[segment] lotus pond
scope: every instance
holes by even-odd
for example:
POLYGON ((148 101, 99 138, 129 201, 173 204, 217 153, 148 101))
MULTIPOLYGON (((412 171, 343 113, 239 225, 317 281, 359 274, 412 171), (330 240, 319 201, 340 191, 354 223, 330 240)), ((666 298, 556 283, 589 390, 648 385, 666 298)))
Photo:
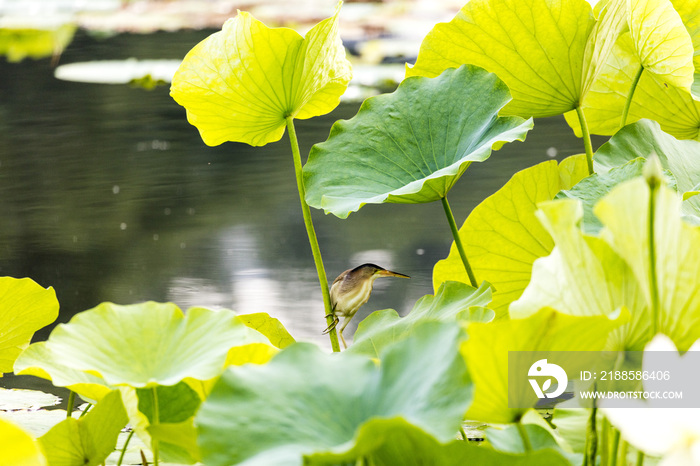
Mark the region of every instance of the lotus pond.
POLYGON ((220 30, 97 38, 79 31, 60 63, 105 59, 183 59, 170 85, 147 90, 125 86, 58 81, 49 59, 0 64, 0 115, 2 212, 0 306, 0 386, 34 388, 61 395, 69 411, 34 409, 59 403, 55 395, 1 390, 0 451, 10 464, 335 464, 560 464, 695 463, 700 432, 694 410, 664 410, 642 402, 629 410, 560 404, 543 412, 533 392, 508 393, 508 351, 670 351, 679 362, 700 336, 700 108, 695 81, 700 40, 696 2, 653 2, 610 0, 593 8, 583 0, 519 3, 498 0, 469 1, 451 22, 439 24, 427 35, 397 90, 358 102, 341 101, 353 73, 338 31, 344 7, 303 33, 269 27, 243 11, 220 30), (340 355, 336 332, 320 333, 333 320, 328 284, 341 270, 370 261, 413 277, 381 284, 345 333, 355 341, 340 355), (467 441, 469 426, 479 426, 479 444, 467 441), (661 439, 648 435, 661 429, 673 433, 661 439))

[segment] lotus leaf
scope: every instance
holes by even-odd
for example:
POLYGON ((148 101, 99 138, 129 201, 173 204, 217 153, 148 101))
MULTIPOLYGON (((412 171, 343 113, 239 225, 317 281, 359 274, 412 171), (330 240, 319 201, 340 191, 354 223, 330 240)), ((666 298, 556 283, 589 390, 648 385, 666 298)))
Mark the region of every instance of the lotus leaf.
MULTIPOLYGON (((677 191, 681 194, 690 193, 697 189, 700 178, 700 142, 689 140, 679 140, 670 135, 663 132, 657 122, 646 120, 641 120, 631 125, 628 125, 615 134, 612 138, 598 149, 595 156, 596 173, 604 173, 616 166, 620 166, 638 157, 647 157, 654 153, 658 157, 662 167, 670 171, 676 184, 677 191)), ((682 203, 682 213, 689 215, 700 215, 700 199, 691 197, 688 202, 682 203)))
MULTIPOLYGON (((313 345, 302 343, 291 345, 263 366, 250 365, 230 368, 224 373, 196 417, 203 462, 209 465, 252 464, 302 464, 302 457, 317 454, 345 454, 355 448, 368 449, 370 445, 356 445, 358 430, 378 428, 375 423, 406 422, 431 435, 440 443, 453 439, 471 399, 471 384, 457 346, 464 334, 456 324, 430 323, 423 325, 409 337, 386 349, 381 355, 381 367, 362 356, 346 353, 327 355, 313 345)), ((369 438, 376 449, 381 438, 369 438)))
POLYGON ((514 98, 503 110, 502 114, 541 117, 561 114, 578 106, 582 91, 583 59, 589 35, 595 23, 590 5, 584 0, 549 1, 545 0, 474 0, 467 3, 450 23, 439 23, 424 39, 415 65, 407 68, 407 75, 437 76, 445 69, 473 63, 497 74, 507 85, 514 98))
POLYGON ((115 390, 106 395, 90 412, 80 419, 69 417, 58 424, 39 439, 51 465, 77 466, 82 465, 96 466, 102 464, 115 447, 119 433, 128 421, 121 399, 119 391, 115 390))
MULTIPOLYGON (((517 453, 524 453, 528 450, 523 444, 521 435, 519 430, 514 424, 503 428, 493 427, 489 427, 486 431, 486 436, 490 445, 495 449, 502 452, 517 453)), ((580 456, 566 452, 557 442, 550 431, 546 428, 542 426, 534 424, 524 424, 523 428, 525 429, 532 449, 536 451, 546 449, 558 451, 561 455, 570 459, 570 464, 579 464, 581 460, 580 456)))
POLYGON ((172 303, 147 302, 128 306, 105 303, 74 316, 69 323, 57 326, 45 343, 41 356, 50 356, 44 360, 34 358, 35 354, 19 358, 16 365, 17 373, 32 370, 36 375, 62 373, 65 367, 103 379, 106 384, 111 386, 126 385, 134 387, 149 387, 157 385, 173 385, 186 378, 208 380, 221 373, 231 352, 248 351, 247 345, 263 345, 268 343, 265 337, 241 323, 230 310, 213 311, 203 308, 190 308, 186 316, 172 303), (51 364, 56 361, 61 361, 60 367, 51 364))
POLYGON ((0 450, 2 453, 2 459, 4 464, 12 465, 31 466, 45 466, 48 464, 39 444, 31 435, 11 422, 0 417, 0 450))
POLYGON ((271 317, 265 313, 255 313, 253 314, 238 315, 239 319, 247 326, 259 332, 268 338, 271 343, 277 348, 283 349, 296 341, 294 339, 278 319, 271 317))
MULTIPOLYGON (((590 132, 596 134, 613 135, 620 127, 620 116, 630 90, 630 86, 640 66, 630 33, 623 33, 619 37, 604 69, 601 73, 602 77, 593 83, 582 104, 590 132)), ((672 86, 651 73, 643 72, 638 82, 630 105, 627 124, 643 118, 655 120, 660 124, 662 130, 679 139, 694 139, 698 137, 700 125, 700 102, 691 95, 690 90, 672 86)), ((575 112, 568 112, 566 116, 567 121, 577 135, 581 136, 581 129, 575 112)))
POLYGON ((618 186, 595 207, 594 212, 601 220, 605 226, 600 235, 630 266, 648 303, 652 305, 651 286, 657 286, 659 302, 659 331, 670 337, 680 351, 686 351, 700 335, 700 282, 697 278, 700 274, 700 227, 687 224, 680 217, 681 200, 674 191, 661 183, 653 199, 648 184, 641 177, 618 186), (654 256, 650 255, 649 240, 650 199, 654 204, 653 230, 654 256), (655 284, 650 280, 653 260, 656 273, 655 284))
POLYGON ((227 141, 236 141, 258 146, 279 140, 283 135, 287 117, 304 119, 328 113, 336 107, 351 77, 351 68, 338 34, 339 3, 334 15, 316 25, 303 37, 293 30, 286 28, 269 28, 246 12, 239 12, 237 16, 224 24, 223 29, 199 43, 187 54, 172 80, 171 95, 178 103, 186 108, 188 121, 198 128, 206 145, 218 145, 227 141))
MULTIPOLYGON (((584 155, 578 155, 566 159, 557 165, 556 161, 547 161, 518 172, 498 191, 486 199, 473 210, 460 229, 460 234, 474 272, 478 279, 491 283, 496 290, 490 307, 499 315, 504 314, 509 303, 517 299, 530 281, 532 264, 536 258, 548 255, 554 245, 551 238, 535 216, 537 203, 552 199, 561 190, 570 188, 588 174, 584 155)), ((433 274, 433 283, 436 290, 446 280, 456 280, 468 283, 468 279, 454 243, 447 258, 438 262, 435 266, 433 274)))
POLYGON ((497 451, 487 447, 476 446, 462 440, 453 440, 443 445, 433 437, 402 419, 376 419, 365 424, 359 429, 355 448, 348 453, 318 453, 305 457, 306 464, 315 466, 326 465, 336 465, 351 461, 359 457, 364 459, 366 463, 378 466, 419 466, 427 464, 437 466, 452 466, 456 464, 475 464, 489 466, 508 465, 527 466, 544 465, 571 465, 555 448, 545 449, 535 448, 535 451, 525 454, 514 454, 497 451))
MULTIPOLYGON (((700 0, 671 0, 673 5, 673 6, 680 16, 685 27, 690 35, 694 50, 694 56, 693 61, 696 73, 700 70, 700 0)), ((697 74, 696 76, 696 83, 697 81, 697 74)))
MULTIPOLYGON (((544 306, 551 306, 564 313, 574 315, 606 314, 624 305, 631 313, 630 325, 616 331, 610 343, 615 350, 641 350, 651 338, 652 300, 651 295, 649 237, 648 232, 650 191, 644 180, 639 177, 616 187, 596 205, 593 212, 600 218, 604 226, 599 237, 584 236, 577 224, 582 215, 581 205, 574 201, 557 201, 541 205, 540 216, 555 239, 556 246, 551 255, 536 262, 531 283, 518 301, 510 305, 511 316, 518 317, 530 315, 544 306)), ((670 336, 679 347, 687 349, 700 335, 696 330, 700 319, 700 284, 695 277, 700 276, 700 227, 689 225, 682 221, 679 214, 681 200, 672 189, 662 185, 655 197, 654 235, 656 278, 659 296, 660 331, 670 336)))
POLYGON ((434 295, 427 295, 418 300, 409 314, 402 319, 396 311, 390 309, 374 312, 360 323, 353 339, 353 343, 348 350, 349 352, 366 354, 372 357, 378 357, 384 348, 393 343, 410 335, 415 327, 423 322, 434 321, 458 321, 462 322, 477 321, 487 322, 494 319, 494 312, 483 307, 491 301, 491 289, 489 284, 485 282, 477 289, 460 282, 444 282, 434 295))
POLYGON ((0 55, 6 55, 8 62, 20 62, 26 58, 39 59, 59 55, 72 40, 77 28, 72 24, 55 25, 53 28, 9 27, 5 23, 0 30, 0 55))
POLYGON ((16 279, 11 277, 1 277, 0 282, 0 378, 4 372, 12 372, 14 362, 22 351, 27 348, 33 335, 36 331, 53 322, 58 316, 59 305, 53 288, 44 288, 29 278, 16 279))
POLYGON ((498 117, 498 112, 511 99, 507 87, 495 75, 473 66, 464 66, 448 70, 436 78, 415 77, 404 80, 394 93, 366 99, 355 118, 336 122, 327 141, 313 147, 303 171, 307 204, 343 218, 368 203, 419 203, 435 201, 444 197, 472 162, 487 160, 493 148, 498 149, 506 142, 522 141, 533 124, 518 117, 498 117))
MULTIPOLYGON (((475 385, 474 400, 464 418, 493 423, 511 423, 519 420, 528 409, 509 408, 508 370, 509 360, 509 351, 598 351, 602 350, 612 330, 625 323, 627 316, 622 314, 607 316, 579 317, 563 314, 548 308, 543 308, 539 312, 524 319, 505 320, 488 323, 472 323, 468 329, 469 338, 462 344, 461 350, 475 385)), ((511 394, 518 399, 519 406, 530 403, 533 408, 538 400, 528 385, 527 392, 511 394)))

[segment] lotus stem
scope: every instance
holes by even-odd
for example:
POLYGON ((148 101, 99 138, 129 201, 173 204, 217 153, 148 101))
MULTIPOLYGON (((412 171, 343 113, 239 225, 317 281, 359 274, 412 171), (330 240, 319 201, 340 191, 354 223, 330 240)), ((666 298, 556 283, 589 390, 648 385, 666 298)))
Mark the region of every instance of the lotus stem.
MULTIPOLYGON (((304 221, 321 288, 325 310, 326 322, 329 327, 333 324, 334 320, 331 304, 327 277, 323 263, 317 238, 312 221, 310 209, 305 199, 305 189, 303 183, 301 156, 292 116, 287 116, 286 121, 293 156, 296 179, 304 221)), ((328 333, 330 339, 333 352, 339 352, 340 350, 337 333, 334 326, 328 333)))
MULTIPOLYGON (((160 423, 159 418, 159 409, 158 402, 157 387, 153 386, 151 390, 153 399, 153 417, 151 425, 156 425, 160 423)), ((156 466, 158 465, 159 455, 159 441, 151 436, 151 441, 153 453, 153 464, 156 466)))
POLYGON ((609 462, 610 444, 610 440, 609 438, 611 434, 610 430, 611 426, 609 421, 607 417, 603 417, 601 425, 601 433, 600 452, 601 460, 600 462, 601 466, 608 466, 609 462))
POLYGON ((613 466, 617 465, 618 454, 620 443, 620 431, 616 429, 613 429, 613 436, 611 444, 611 448, 610 457, 611 460, 610 465, 613 466))
POLYGON ((135 431, 132 429, 127 437, 127 438, 123 446, 117 463, 116 466, 121 466, 124 457, 128 446, 132 437, 133 436, 135 431))
POLYGON ((516 423, 516 425, 518 430, 524 446, 525 452, 532 452, 532 446, 524 424, 523 424, 521 420, 516 423))
MULTIPOLYGON (((583 466, 596 466, 597 446, 598 441, 597 436, 596 424, 597 408, 594 400, 587 426, 583 466)), ((594 389, 595 391, 595 384, 594 389)))
POLYGON ((629 111, 634 94, 644 69, 643 65, 640 64, 632 83, 623 109, 620 128, 625 127, 629 111))
POLYGON ((655 181, 648 184, 650 189, 649 196, 648 236, 648 245, 650 262, 649 273, 649 278, 651 297, 651 307, 652 319, 651 323, 652 337, 660 331, 661 324, 660 323, 659 300, 657 279, 656 266, 655 241, 655 232, 654 228, 655 220, 655 198, 658 191, 658 185, 655 181))
POLYGON ((442 197, 441 199, 444 210, 458 251, 470 281, 471 286, 478 289, 478 283, 470 265, 462 243, 452 210, 446 197, 442 197))
POLYGON ((74 407, 75 397, 75 392, 71 391, 70 391, 66 409, 66 417, 68 418, 72 417, 72 412, 74 407))
POLYGON ((465 431, 463 426, 461 424, 459 430, 464 441, 466 442, 468 441, 468 437, 465 431))
POLYGON ((79 418, 81 418, 86 415, 91 408, 92 408, 93 404, 89 403, 87 405, 80 415, 79 418))
POLYGON ((581 128, 585 151, 587 164, 589 175, 591 175, 594 173, 593 162, 593 155, 592 144, 589 130, 582 107, 580 105, 576 107, 576 110, 581 128))
POLYGON ((618 464, 622 465, 623 466, 627 466, 627 462, 626 460, 628 448, 628 444, 625 440, 621 438, 620 441, 619 453, 619 457, 618 464))
POLYGON ((645 455, 644 454, 642 451, 638 450, 637 453, 636 466, 643 466, 644 462, 645 455))

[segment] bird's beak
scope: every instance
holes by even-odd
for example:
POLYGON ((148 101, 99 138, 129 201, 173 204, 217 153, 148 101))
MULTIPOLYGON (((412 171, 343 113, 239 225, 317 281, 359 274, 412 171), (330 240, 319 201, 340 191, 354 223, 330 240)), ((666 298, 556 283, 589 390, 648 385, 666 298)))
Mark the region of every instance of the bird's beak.
POLYGON ((387 270, 380 270, 376 272, 376 275, 382 277, 391 276, 405 278, 411 278, 407 275, 387 270))

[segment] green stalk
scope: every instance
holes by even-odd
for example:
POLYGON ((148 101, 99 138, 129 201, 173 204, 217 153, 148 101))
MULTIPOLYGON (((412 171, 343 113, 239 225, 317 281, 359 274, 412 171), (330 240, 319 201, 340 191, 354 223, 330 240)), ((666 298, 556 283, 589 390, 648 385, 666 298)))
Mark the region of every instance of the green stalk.
POLYGON ((601 466, 609 466, 609 452, 610 446, 609 442, 610 430, 610 422, 605 416, 602 420, 601 429, 601 442, 600 446, 601 466))
MULTIPOLYGON (((288 115, 286 122, 290 140, 291 149, 293 154, 296 179, 304 220, 321 288, 325 311, 327 325, 331 326, 335 319, 332 312, 328 282, 315 230, 312 221, 310 209, 305 199, 305 189, 303 183, 301 157, 297 138, 292 117, 288 115)), ((335 353, 340 351, 337 333, 334 326, 328 333, 330 338, 332 349, 335 353)))
POLYGON ((468 441, 468 438, 463 426, 461 424, 459 430, 460 432, 464 442, 468 441))
POLYGON ((643 466, 644 462, 645 454, 641 451, 639 449, 637 453, 636 466, 643 466))
POLYGON ((520 421, 519 420, 516 424, 518 430, 524 446, 525 452, 531 452, 532 450, 532 446, 524 424, 520 421))
POLYGON ((610 455, 611 461, 611 466, 617 466, 618 453, 620 442, 620 431, 616 429, 613 429, 613 437, 611 446, 612 446, 610 455))
POLYGON ((88 403, 88 404, 82 412, 79 417, 80 418, 81 418, 87 414, 90 409, 91 409, 93 405, 90 403, 88 403))
POLYGON ((121 466, 124 457, 129 443, 135 431, 132 429, 127 437, 127 438, 122 449, 116 466, 121 466))
MULTIPOLYGON (((591 466, 595 466, 596 464, 597 449, 598 443, 596 423, 597 408, 594 400, 589 419, 587 424, 584 457, 584 465, 591 466)), ((595 383, 594 385, 594 391, 595 389, 595 383)))
POLYGON ((648 244, 650 260, 649 275, 649 281, 651 290, 652 318, 651 327, 652 333, 652 337, 660 331, 661 324, 660 323, 659 300, 656 268, 655 245, 655 234, 654 230, 655 216, 655 199, 658 188, 658 182, 650 180, 649 185, 650 189, 649 206, 648 237, 649 244, 648 244))
POLYGON ((625 105, 623 109, 620 128, 625 127, 629 111, 634 94, 644 69, 641 63, 631 85, 625 105))
POLYGON ((580 105, 576 107, 576 110, 581 128, 582 132, 582 137, 584 144, 589 175, 594 174, 593 163, 593 155, 592 144, 589 130, 582 107, 580 105))
POLYGON ((441 198, 441 199, 444 210, 458 251, 470 281, 470 283, 474 288, 478 288, 478 284, 470 265, 461 240, 456 222, 448 201, 446 197, 441 198))
MULTIPOLYGON (((151 425, 156 425, 160 423, 159 418, 159 409, 158 402, 157 387, 152 387, 153 406, 153 422, 151 422, 151 425)), ((153 464, 156 466, 158 465, 159 455, 159 441, 152 437, 151 439, 153 454, 153 464)))
POLYGON ((66 413, 66 417, 68 418, 72 417, 72 412, 74 408, 75 396, 75 392, 71 391, 70 392, 69 397, 67 402, 66 413))
POLYGON ((623 466, 627 466, 627 459, 628 443, 623 439, 620 440, 619 455, 618 464, 622 465, 623 466))

